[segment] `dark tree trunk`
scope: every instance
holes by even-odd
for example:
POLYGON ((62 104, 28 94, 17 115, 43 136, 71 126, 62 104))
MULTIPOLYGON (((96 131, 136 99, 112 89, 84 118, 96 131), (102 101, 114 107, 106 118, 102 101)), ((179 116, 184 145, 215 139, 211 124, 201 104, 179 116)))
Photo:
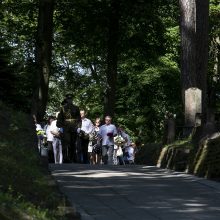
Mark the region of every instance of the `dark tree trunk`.
POLYGON ((183 102, 184 100, 185 94, 185 90, 191 87, 195 87, 197 86, 196 77, 196 25, 195 17, 196 19, 195 10, 195 0, 180 0, 181 24, 180 22, 181 38, 181 74, 182 92, 183 102))
POLYGON ((116 90, 117 74, 118 51, 119 23, 119 5, 118 0, 112 0, 111 9, 109 20, 109 30, 107 54, 107 69, 106 74, 107 82, 104 100, 104 113, 105 117, 107 115, 114 116, 115 106, 115 94, 116 90))
POLYGON ((32 109, 32 113, 36 115, 38 121, 42 120, 45 114, 48 98, 49 79, 51 72, 52 45, 53 33, 53 16, 54 4, 54 0, 40 0, 39 3, 38 27, 37 31, 36 48, 36 63, 37 67, 36 82, 36 89, 34 92, 34 97, 32 109))
POLYGON ((192 103, 189 102, 185 103, 185 91, 190 88, 196 88, 201 90, 202 94, 201 99, 195 99, 195 102, 201 102, 199 103, 194 103, 196 107, 196 105, 201 106, 202 112, 202 121, 204 125, 206 117, 207 109, 207 76, 208 54, 208 26, 209 0, 180 0, 181 22, 180 26, 181 30, 181 71, 182 93, 183 100, 185 108, 185 126, 191 125, 195 123, 195 117, 191 117, 200 112, 191 112, 194 110, 191 106, 192 103))
POLYGON ((198 88, 202 90, 202 117, 203 123, 205 123, 207 118, 207 83, 208 61, 208 35, 209 7, 209 0, 196 0, 196 70, 197 82, 198 88))

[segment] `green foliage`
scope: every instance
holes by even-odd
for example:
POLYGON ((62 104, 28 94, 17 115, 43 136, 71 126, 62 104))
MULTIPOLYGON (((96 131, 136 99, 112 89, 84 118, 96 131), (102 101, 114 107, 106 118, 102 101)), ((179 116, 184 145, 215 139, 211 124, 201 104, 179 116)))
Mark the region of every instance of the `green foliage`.
MULTIPOLYGON (((170 4, 166 1, 150 1, 146 2, 142 1, 133 2, 121 0, 119 4, 120 21, 118 51, 119 60, 116 110, 116 122, 124 125, 133 137, 140 135, 153 140, 160 139, 162 128, 163 115, 166 110, 179 111, 178 97, 172 94, 178 94, 178 68, 176 63, 178 59, 178 52, 177 7, 175 0, 170 4), (173 85, 169 86, 172 80, 173 85)), ((110 1, 98 1, 92 1, 56 2, 54 17, 54 40, 53 63, 53 73, 50 80, 49 102, 47 114, 52 114, 59 110, 60 104, 66 92, 72 92, 75 96, 74 100, 80 107, 89 110, 89 117, 93 119, 99 116, 103 117, 103 105, 106 88, 106 58, 110 5, 110 1)), ((16 83, 12 82, 14 91, 10 96, 11 102, 17 107, 26 111, 30 111, 31 97, 33 92, 36 70, 34 63, 35 36, 37 24, 37 3, 32 1, 6 1, 1 2, 1 13, 2 19, 0 23, 3 39, 10 46, 11 52, 7 61, 14 65, 12 70, 16 83)))
POLYGON ((219 20, 220 14, 220 6, 219 1, 213 0, 210 1, 209 23, 209 53, 208 74, 208 88, 209 106, 210 106, 214 109, 215 107, 215 111, 219 113, 220 109, 220 103, 219 98, 215 95, 220 93, 220 89, 219 83, 220 65, 220 32, 219 28, 220 24, 219 20))
POLYGON ((50 186, 51 177, 49 177, 48 171, 43 167, 34 142, 35 138, 35 129, 31 125, 31 119, 26 115, 20 112, 15 111, 7 107, 0 102, 0 118, 1 122, 0 127, 0 155, 1 153, 0 162, 0 217, 4 216, 0 219, 15 219, 22 220, 27 218, 42 219, 40 220, 58 219, 58 206, 65 206, 65 201, 57 190, 55 186, 50 186))
POLYGON ((181 110, 180 99, 180 95, 179 70, 175 63, 164 57, 160 57, 157 62, 150 64, 146 64, 134 74, 132 71, 132 62, 128 63, 126 67, 127 71, 119 76, 118 99, 116 109, 117 115, 124 118, 124 122, 127 126, 129 130, 133 130, 134 135, 145 136, 145 141, 156 140, 160 140, 163 128, 163 121, 165 112, 168 111, 178 114, 181 110))
POLYGON ((35 206, 31 203, 26 202, 22 200, 22 199, 18 197, 16 198, 10 193, 4 193, 0 192, 0 199, 1 203, 0 210, 0 216, 1 220, 7 220, 14 219, 21 220, 29 218, 33 218, 37 220, 47 220, 51 219, 55 219, 50 217, 52 216, 48 216, 47 212, 49 211, 45 210, 40 210, 35 206))
POLYGON ((218 20, 220 13, 220 5, 218 0, 210 0, 210 22, 211 36, 216 37, 214 36, 219 36, 220 32, 219 27, 219 18, 218 20))
POLYGON ((10 61, 12 58, 14 49, 13 47, 9 47, 7 43, 3 42, 2 37, 0 40, 0 96, 1 100, 19 109, 27 112, 30 110, 32 93, 32 86, 34 78, 33 71, 33 61, 27 61, 24 67, 17 63, 11 64, 10 61))
POLYGON ((15 76, 11 73, 11 69, 9 65, 9 59, 11 52, 9 46, 4 44, 1 38, 0 39, 0 98, 3 100, 7 100, 8 93, 10 95, 11 92, 12 94, 12 87, 11 83, 15 81, 15 76), (9 92, 7 93, 6 91, 8 91, 9 92))
MULTIPOLYGON (((153 1, 146 2, 140 1, 135 2, 131 1, 120 1, 120 19, 118 51, 118 79, 116 95, 116 110, 115 123, 124 125, 133 138, 140 136, 152 141, 160 140, 163 127, 164 112, 168 110, 180 115, 181 107, 180 89, 178 61, 179 34, 177 18, 178 14, 176 1, 172 1, 172 4, 162 1, 156 3, 153 1)), ((108 35, 109 11, 109 1, 77 1, 73 2, 57 2, 55 13, 55 41, 54 74, 51 78, 50 95, 48 110, 50 114, 58 110, 60 105, 60 101, 66 92, 71 92, 75 95, 74 100, 80 107, 89 110, 89 117, 93 119, 98 116, 103 116, 103 108, 104 96, 106 89, 106 80, 105 76, 106 66, 106 52, 108 35)))
MULTIPOLYGON (((118 54, 118 78, 116 94, 116 102, 115 123, 123 124, 133 138, 140 138, 145 141, 160 141, 162 136, 164 115, 167 110, 177 115, 178 123, 182 121, 182 111, 179 70, 180 45, 179 22, 179 8, 178 1, 172 0, 147 1, 119 0, 119 31, 118 54)), ((82 108, 86 108, 89 112, 88 116, 92 119, 103 116, 103 106, 106 89, 106 79, 108 30, 110 19, 111 1, 88 0, 84 1, 79 0, 75 1, 56 1, 54 16, 54 26, 53 59, 52 63, 53 69, 50 81, 49 100, 47 113, 52 114, 59 110, 61 102, 68 91, 74 94, 74 102, 82 108)), ((21 110, 29 111, 33 94, 36 70, 35 61, 35 48, 38 6, 36 1, 23 1, 5 0, 1 2, 0 22, 2 42, 10 48, 9 52, 4 49, 1 53, 6 59, 6 66, 12 68, 8 72, 14 77, 11 82, 12 88, 8 100, 21 110)), ((219 5, 217 0, 210 0, 210 39, 215 39, 219 34, 219 5)), ((214 55, 215 44, 210 44, 210 79, 213 75, 214 55)))
POLYGON ((144 165, 153 166, 157 165, 157 162, 162 148, 162 144, 154 143, 149 143, 140 147, 137 153, 136 154, 135 159, 135 163, 138 164, 144 165))
POLYGON ((34 56, 36 24, 37 12, 36 8, 37 4, 30 0, 20 2, 11 0, 11 1, 5 0, 0 2, 0 33, 1 37, 0 42, 0 57, 1 61, 4 57, 4 70, 5 80, 1 81, 1 90, 5 90, 5 87, 8 87, 7 91, 2 92, 1 96, 8 104, 12 105, 16 108, 28 112, 30 111, 31 102, 33 90, 33 83, 35 78, 35 74, 34 56))

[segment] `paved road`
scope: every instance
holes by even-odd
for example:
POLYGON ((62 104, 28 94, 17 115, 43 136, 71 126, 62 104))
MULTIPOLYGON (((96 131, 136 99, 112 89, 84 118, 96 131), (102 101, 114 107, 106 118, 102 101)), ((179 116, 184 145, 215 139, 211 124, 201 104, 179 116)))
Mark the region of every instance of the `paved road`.
POLYGON ((70 164, 62 165, 50 165, 50 169, 62 192, 66 194, 72 204, 81 214, 83 220, 175 220, 220 220, 220 183, 205 180, 181 173, 177 173, 166 170, 159 169, 155 167, 137 166, 97 166, 70 164))

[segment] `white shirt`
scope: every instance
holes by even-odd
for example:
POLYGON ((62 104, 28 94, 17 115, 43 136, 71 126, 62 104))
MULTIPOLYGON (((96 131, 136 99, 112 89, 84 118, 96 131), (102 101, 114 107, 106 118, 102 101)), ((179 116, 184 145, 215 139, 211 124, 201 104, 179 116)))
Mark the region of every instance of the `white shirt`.
POLYGON ((115 126, 116 125, 110 124, 108 125, 106 124, 101 126, 99 131, 98 133, 102 138, 102 145, 114 145, 114 136, 118 135, 117 134, 117 130, 115 126), (111 137, 106 134, 111 133, 114 135, 111 137))
POLYGON ((46 133, 47 141, 53 141, 53 134, 51 132, 51 125, 47 125, 46 129, 46 133))
POLYGON ((101 129, 99 127, 95 127, 95 130, 98 134, 98 131, 101 129))
POLYGON ((128 156, 126 158, 127 160, 132 161, 134 160, 134 148, 130 146, 130 147, 127 148, 127 150, 128 156))
POLYGON ((52 122, 50 126, 50 131, 57 132, 59 131, 59 129, 56 125, 57 120, 56 120, 52 121, 52 122))
POLYGON ((40 124, 36 124, 36 131, 43 130, 40 124))
POLYGON ((83 120, 82 118, 82 123, 81 130, 85 132, 87 134, 91 133, 94 129, 93 123, 92 123, 90 119, 84 118, 83 120))

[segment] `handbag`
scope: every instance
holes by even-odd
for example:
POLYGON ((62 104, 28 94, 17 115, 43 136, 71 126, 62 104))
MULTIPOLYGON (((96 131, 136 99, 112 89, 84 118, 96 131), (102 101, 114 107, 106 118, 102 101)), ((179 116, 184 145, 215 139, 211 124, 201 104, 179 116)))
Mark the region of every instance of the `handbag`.
POLYGON ((121 147, 119 146, 117 151, 116 154, 118 156, 123 156, 123 152, 121 147))

